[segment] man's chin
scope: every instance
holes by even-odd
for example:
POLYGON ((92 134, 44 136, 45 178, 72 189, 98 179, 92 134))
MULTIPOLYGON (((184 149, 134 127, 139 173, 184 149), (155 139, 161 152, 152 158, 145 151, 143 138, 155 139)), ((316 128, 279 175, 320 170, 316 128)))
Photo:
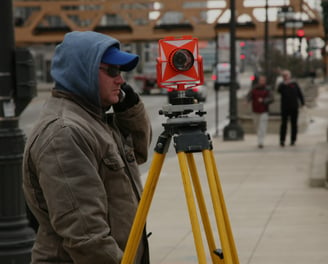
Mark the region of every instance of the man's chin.
POLYGON ((116 97, 112 99, 112 104, 116 104, 119 103, 119 99, 120 101, 119 96, 116 96, 116 97))
POLYGON ((119 98, 118 96, 114 98, 112 98, 112 99, 102 103, 102 107, 110 107, 112 105, 119 103, 119 98))

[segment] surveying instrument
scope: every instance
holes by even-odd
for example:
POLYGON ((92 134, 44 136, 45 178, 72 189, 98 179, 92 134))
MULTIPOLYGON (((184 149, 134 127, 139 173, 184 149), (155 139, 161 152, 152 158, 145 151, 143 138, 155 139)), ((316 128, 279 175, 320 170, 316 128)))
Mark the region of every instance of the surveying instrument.
POLYGON ((203 109, 203 104, 196 103, 192 97, 186 97, 186 89, 204 83, 202 67, 202 58, 198 54, 198 40, 187 35, 180 38, 168 37, 159 41, 159 56, 157 62, 158 85, 163 88, 176 87, 177 96, 173 99, 172 104, 164 105, 160 113, 168 118, 166 123, 162 123, 164 130, 159 137, 155 146, 155 151, 146 182, 123 256, 121 264, 129 264, 134 263, 136 253, 146 221, 147 216, 163 164, 167 152, 172 138, 177 155, 192 229, 197 256, 199 264, 206 264, 207 262, 195 199, 196 198, 201 219, 210 254, 211 263, 226 264, 239 264, 238 258, 227 211, 212 149, 212 143, 210 137, 206 132, 206 122, 204 117, 206 113, 203 109), (196 152, 202 152, 212 204, 215 215, 216 225, 222 249, 217 248, 213 234, 197 169, 193 155, 196 152))

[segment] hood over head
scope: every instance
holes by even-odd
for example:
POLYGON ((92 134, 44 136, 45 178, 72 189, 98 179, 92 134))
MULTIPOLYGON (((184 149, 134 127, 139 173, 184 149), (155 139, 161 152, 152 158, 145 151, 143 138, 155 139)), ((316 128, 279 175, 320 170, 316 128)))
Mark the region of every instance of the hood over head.
POLYGON ((101 62, 108 64, 121 65, 120 69, 123 71, 127 71, 131 70, 137 65, 139 57, 137 55, 121 51, 120 48, 120 42, 116 39, 100 33, 89 31, 81 32, 75 31, 66 34, 62 43, 57 46, 52 60, 51 71, 51 75, 56 84, 56 89, 59 89, 70 92, 79 96, 96 106, 100 106, 99 89, 98 77, 99 67, 101 62))

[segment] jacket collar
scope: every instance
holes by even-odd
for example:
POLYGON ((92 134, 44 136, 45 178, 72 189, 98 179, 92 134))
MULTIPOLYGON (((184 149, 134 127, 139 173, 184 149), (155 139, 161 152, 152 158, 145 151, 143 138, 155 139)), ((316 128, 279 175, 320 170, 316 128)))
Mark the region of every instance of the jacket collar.
POLYGON ((104 109, 100 107, 97 107, 91 104, 79 96, 74 94, 67 91, 59 90, 55 88, 53 89, 52 90, 52 96, 58 98, 64 98, 68 100, 72 101, 77 104, 82 108, 95 117, 95 118, 104 120, 106 110, 107 112, 108 110, 109 109, 104 109))

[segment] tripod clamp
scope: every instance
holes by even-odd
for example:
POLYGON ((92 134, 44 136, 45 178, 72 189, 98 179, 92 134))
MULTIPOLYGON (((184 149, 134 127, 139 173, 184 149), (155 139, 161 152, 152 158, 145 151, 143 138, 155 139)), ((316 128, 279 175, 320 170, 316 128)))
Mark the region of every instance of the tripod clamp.
POLYGON ((212 150, 212 142, 209 135, 206 132, 206 122, 204 116, 206 113, 203 109, 203 104, 198 104, 164 105, 159 113, 168 117, 167 122, 162 124, 164 128, 164 132, 160 136, 155 147, 155 151, 159 153, 166 153, 172 136, 174 139, 174 146, 177 152, 184 152, 189 153, 196 152, 200 152, 205 149, 212 150), (188 116, 191 112, 195 112, 195 116, 188 116))

